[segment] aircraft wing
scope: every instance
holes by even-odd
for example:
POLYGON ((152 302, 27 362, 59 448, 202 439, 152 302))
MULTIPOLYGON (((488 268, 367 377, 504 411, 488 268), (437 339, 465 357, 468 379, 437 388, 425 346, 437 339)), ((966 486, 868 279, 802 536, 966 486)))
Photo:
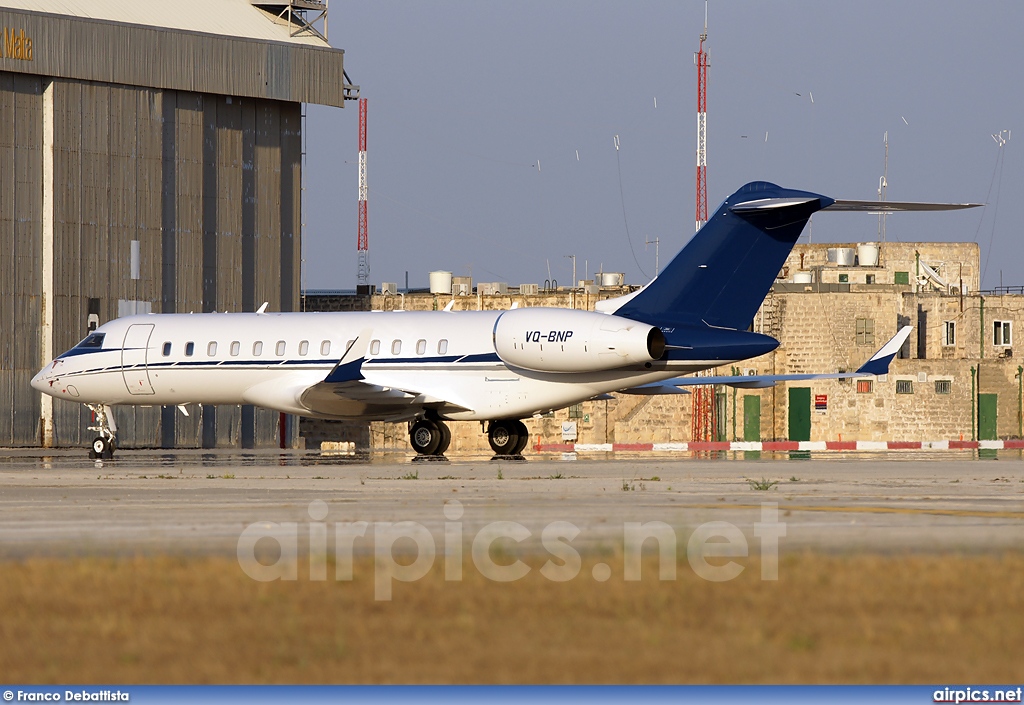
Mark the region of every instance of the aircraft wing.
POLYGON ((367 381, 360 370, 365 359, 361 357, 343 364, 339 363, 324 380, 305 388, 299 396, 299 403, 308 411, 323 417, 346 418, 374 418, 390 420, 400 420, 414 417, 425 407, 434 407, 462 411, 466 408, 445 400, 434 398, 417 390, 385 386, 367 381))
MULTIPOLYGON (((884 344, 871 358, 854 372, 789 374, 783 375, 720 376, 700 377, 691 376, 675 378, 629 390, 621 390, 622 393, 644 393, 635 390, 668 385, 677 387, 721 384, 741 388, 766 388, 774 386, 777 382, 792 381, 801 381, 817 379, 846 379, 887 374, 890 363, 909 336, 912 328, 907 325, 898 331, 896 335, 884 344)), ((659 394, 666 392, 652 391, 647 393, 659 394)))

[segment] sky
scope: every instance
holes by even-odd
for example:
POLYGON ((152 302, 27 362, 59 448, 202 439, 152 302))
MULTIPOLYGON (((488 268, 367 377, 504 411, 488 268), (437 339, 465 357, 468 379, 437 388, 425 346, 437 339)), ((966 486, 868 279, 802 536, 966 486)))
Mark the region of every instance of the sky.
MULTIPOLYGON (((370 282, 426 287, 431 270, 447 270, 478 282, 570 284, 575 256, 577 280, 599 271, 624 272, 627 284, 645 284, 693 234, 695 213, 696 75, 694 60, 704 22, 704 1, 495 0, 337 0, 330 5, 329 42, 345 51, 346 71, 368 101, 368 210, 370 282)), ((1024 93, 1020 83, 1024 70, 1024 2, 862 1, 858 2, 711 0, 708 18, 708 211, 744 184, 757 179, 846 199, 875 199, 885 166, 884 135, 888 134, 887 200, 986 203, 986 208, 959 212, 894 214, 886 220, 887 241, 977 241, 981 246, 983 288, 1024 284, 1024 155, 1024 93), (1010 130, 1003 147, 992 136, 1010 130)), ((352 101, 343 109, 308 105, 305 132, 303 287, 351 290, 357 283, 358 106, 352 101)), ((862 242, 878 240, 878 216, 826 212, 816 215, 800 241, 862 242)))

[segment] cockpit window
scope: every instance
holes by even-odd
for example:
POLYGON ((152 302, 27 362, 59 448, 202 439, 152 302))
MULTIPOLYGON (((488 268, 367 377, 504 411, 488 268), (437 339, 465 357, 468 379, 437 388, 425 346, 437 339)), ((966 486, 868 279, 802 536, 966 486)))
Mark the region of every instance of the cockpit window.
POLYGON ((105 337, 105 333, 92 333, 79 343, 75 348, 97 349, 102 348, 103 342, 105 337))

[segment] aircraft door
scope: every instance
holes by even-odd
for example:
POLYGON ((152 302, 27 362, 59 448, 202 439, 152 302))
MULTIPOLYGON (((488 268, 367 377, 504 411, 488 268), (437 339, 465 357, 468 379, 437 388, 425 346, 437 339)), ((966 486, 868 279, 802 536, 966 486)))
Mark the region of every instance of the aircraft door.
POLYGON ((148 351, 149 341, 155 326, 154 324, 135 324, 130 326, 126 332, 122 349, 122 372, 125 384, 130 394, 137 395, 151 395, 155 393, 150 381, 148 370, 148 351))

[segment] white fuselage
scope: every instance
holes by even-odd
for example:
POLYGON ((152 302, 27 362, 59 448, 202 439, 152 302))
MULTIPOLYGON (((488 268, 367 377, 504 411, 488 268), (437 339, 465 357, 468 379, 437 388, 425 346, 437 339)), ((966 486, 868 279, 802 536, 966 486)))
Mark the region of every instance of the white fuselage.
POLYGON ((115 319, 95 331, 104 336, 100 347, 76 347, 49 363, 32 381, 34 387, 55 397, 82 403, 116 405, 253 404, 289 413, 326 418, 411 418, 430 406, 443 418, 465 420, 528 417, 620 389, 647 384, 723 362, 658 362, 595 372, 538 372, 511 367, 498 358, 492 336, 500 311, 477 312, 418 312, 149 314, 115 319), (303 401, 305 392, 324 381, 350 348, 358 346, 364 361, 359 368, 360 384, 405 394, 407 403, 389 408, 377 406, 374 411, 318 406, 303 401))

